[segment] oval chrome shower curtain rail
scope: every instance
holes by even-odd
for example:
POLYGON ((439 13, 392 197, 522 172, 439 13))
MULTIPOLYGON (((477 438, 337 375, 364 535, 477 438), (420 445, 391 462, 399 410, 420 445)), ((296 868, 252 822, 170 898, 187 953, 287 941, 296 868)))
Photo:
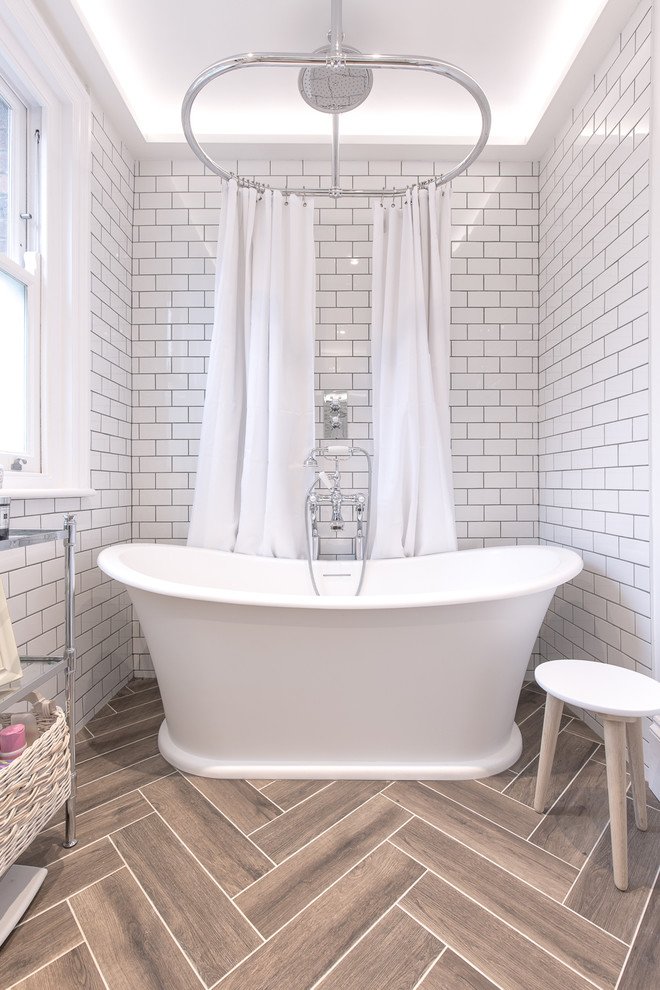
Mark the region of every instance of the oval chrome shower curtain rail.
MULTIPOLYGON (((238 176, 224 169, 203 150, 194 135, 191 124, 191 113, 194 102, 201 91, 214 80, 231 71, 256 65, 266 65, 299 68, 333 65, 362 68, 414 69, 431 72, 448 78, 464 88, 474 99, 480 111, 482 124, 479 138, 470 152, 455 166, 440 176, 427 179, 422 184, 444 184, 466 170, 482 151, 488 139, 491 121, 490 107, 482 89, 468 74, 452 64, 433 58, 413 56, 353 54, 343 50, 338 54, 325 52, 305 54, 289 53, 248 53, 231 56, 211 65, 196 78, 186 93, 182 107, 182 124, 186 139, 197 157, 214 173, 227 180, 234 178, 242 185, 265 189, 264 185, 254 180, 238 176)), ((407 187, 382 190, 343 189, 339 184, 339 161, 338 114, 333 114, 332 185, 327 188, 282 188, 281 192, 312 196, 351 197, 394 197, 406 195, 407 187)))

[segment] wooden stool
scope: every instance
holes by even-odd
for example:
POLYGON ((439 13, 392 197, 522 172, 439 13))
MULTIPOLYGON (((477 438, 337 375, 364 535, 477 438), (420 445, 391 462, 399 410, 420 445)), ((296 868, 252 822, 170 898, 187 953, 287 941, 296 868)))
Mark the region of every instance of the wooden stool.
POLYGON ((562 659, 542 663, 535 671, 536 682, 547 691, 547 698, 534 803, 534 810, 543 814, 564 702, 593 712, 603 719, 614 881, 619 890, 626 890, 628 886, 626 791, 626 740, 627 736, 635 820, 638 829, 647 830, 647 818, 641 717, 660 713, 660 683, 645 675, 620 667, 593 661, 562 659))

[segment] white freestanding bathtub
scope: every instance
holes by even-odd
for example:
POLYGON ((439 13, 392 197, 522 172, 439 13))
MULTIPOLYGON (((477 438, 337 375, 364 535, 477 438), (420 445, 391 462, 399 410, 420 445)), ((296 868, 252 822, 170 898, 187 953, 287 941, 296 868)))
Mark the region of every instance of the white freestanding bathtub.
POLYGON ((152 657, 166 715, 158 737, 162 755, 180 770, 207 777, 288 778, 448 779, 487 776, 510 766, 521 753, 521 737, 513 715, 540 625, 557 586, 579 574, 583 564, 576 552, 549 546, 494 547, 414 558, 368 561, 361 595, 353 598, 357 562, 316 562, 314 566, 321 597, 312 593, 307 561, 265 558, 171 545, 125 544, 103 549, 97 562, 103 571, 127 586, 152 657))

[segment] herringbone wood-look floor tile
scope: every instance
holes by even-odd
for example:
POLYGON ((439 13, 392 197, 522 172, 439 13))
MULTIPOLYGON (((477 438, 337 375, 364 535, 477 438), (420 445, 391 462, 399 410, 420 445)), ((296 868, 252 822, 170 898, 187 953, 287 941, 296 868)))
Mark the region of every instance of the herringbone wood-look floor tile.
POLYGON ((0 952, 0 990, 61 990, 78 987, 94 990, 198 990, 594 990, 657 990, 660 984, 658 869, 660 865, 660 806, 649 794, 649 831, 642 834, 629 819, 630 889, 622 894, 612 882, 603 751, 588 728, 567 715, 560 737, 547 814, 538 817, 531 808, 545 696, 534 684, 523 688, 517 714, 524 741, 523 755, 513 768, 483 781, 237 781, 196 778, 171 769, 156 752, 159 693, 153 680, 128 683, 81 735, 79 845, 63 850, 61 823, 43 831, 20 860, 50 867, 43 889, 0 952))

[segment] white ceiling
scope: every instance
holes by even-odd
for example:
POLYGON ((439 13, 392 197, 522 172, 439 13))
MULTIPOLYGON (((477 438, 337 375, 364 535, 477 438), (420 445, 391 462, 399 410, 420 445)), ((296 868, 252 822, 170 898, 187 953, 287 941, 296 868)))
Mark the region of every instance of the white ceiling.
MULTIPOLYGON (((486 156, 538 159, 578 99, 637 4, 637 0, 343 0, 344 42, 366 53, 427 56, 453 63, 472 76, 486 93, 494 120, 486 156)), ((231 55, 248 52, 310 52, 328 42, 331 0, 34 0, 81 74, 137 157, 169 157, 186 149, 180 122, 181 101, 192 80, 209 65, 231 55)), ((296 69, 260 66, 231 73, 205 89, 195 104, 193 122, 196 135, 207 138, 211 152, 222 146, 225 157, 243 154, 291 157, 302 148, 307 154, 327 154, 332 117, 309 109, 299 96, 296 69)), ((394 151, 426 157, 457 157, 459 150, 475 143, 481 121, 474 102, 461 88, 430 73, 377 70, 371 95, 362 107, 341 116, 342 154, 385 155, 394 151)))

